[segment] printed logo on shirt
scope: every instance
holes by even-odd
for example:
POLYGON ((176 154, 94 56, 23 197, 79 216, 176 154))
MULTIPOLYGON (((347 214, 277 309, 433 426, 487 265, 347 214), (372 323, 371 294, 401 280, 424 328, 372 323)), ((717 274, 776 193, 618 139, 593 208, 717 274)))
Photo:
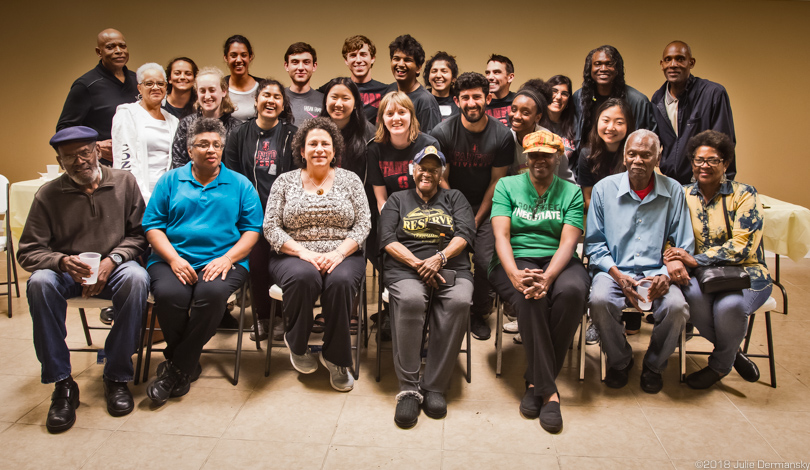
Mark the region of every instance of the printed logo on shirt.
POLYGON ((473 145, 472 152, 454 151, 452 160, 450 164, 455 167, 468 168, 487 168, 491 167, 495 158, 495 153, 477 153, 477 145, 473 145))
POLYGON ((271 150, 268 140, 261 142, 261 149, 257 151, 256 156, 256 167, 268 167, 275 162, 277 156, 277 152, 275 149, 271 150))
POLYGON ((439 235, 427 230, 427 223, 432 222, 449 226, 454 229, 453 221, 453 217, 447 214, 441 208, 434 208, 424 209, 418 206, 404 217, 402 223, 403 230, 407 232, 414 238, 427 241, 431 243, 438 243, 439 239, 439 235))
POLYGON ((313 118, 318 116, 320 113, 322 109, 321 107, 308 106, 304 106, 303 109, 306 112, 313 118))
POLYGON ((360 95, 364 105, 371 106, 375 108, 379 108, 379 104, 381 100, 382 94, 380 93, 362 93, 361 91, 360 95))
POLYGON ((521 219, 530 221, 547 220, 562 220, 561 212, 558 205, 551 205, 544 203, 543 199, 538 199, 536 203, 533 205, 526 204, 521 202, 517 202, 512 214, 513 216, 521 219))
POLYGON ((485 113, 490 116, 499 120, 503 124, 508 127, 510 127, 509 124, 508 111, 511 106, 506 106, 498 108, 490 108, 486 109, 485 113))

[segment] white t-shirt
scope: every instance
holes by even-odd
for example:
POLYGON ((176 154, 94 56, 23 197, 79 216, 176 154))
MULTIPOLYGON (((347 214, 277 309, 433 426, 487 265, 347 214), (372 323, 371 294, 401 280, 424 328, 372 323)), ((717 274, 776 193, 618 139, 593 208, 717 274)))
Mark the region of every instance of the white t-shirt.
POLYGON ((143 112, 147 114, 148 118, 143 129, 143 138, 146 143, 149 174, 148 186, 150 194, 153 190, 159 178, 164 174, 169 166, 172 138, 170 134, 170 126, 167 121, 156 119, 143 109, 143 112))
POLYGON ((236 109, 231 116, 239 121, 243 122, 255 116, 256 112, 255 105, 255 93, 258 86, 258 81, 248 92, 235 90, 229 87, 229 96, 236 109))

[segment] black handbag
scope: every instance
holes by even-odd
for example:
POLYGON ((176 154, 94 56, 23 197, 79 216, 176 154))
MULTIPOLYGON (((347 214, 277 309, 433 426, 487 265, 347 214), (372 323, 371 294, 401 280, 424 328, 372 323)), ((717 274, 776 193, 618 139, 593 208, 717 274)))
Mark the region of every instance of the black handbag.
MULTIPOLYGON (((695 276, 698 280, 702 291, 707 294, 729 291, 737 291, 750 288, 750 278, 746 270, 740 266, 706 266, 695 269, 695 276)), ((727 232, 727 240, 731 239, 732 235, 726 203, 726 197, 724 194, 722 201, 727 232)))

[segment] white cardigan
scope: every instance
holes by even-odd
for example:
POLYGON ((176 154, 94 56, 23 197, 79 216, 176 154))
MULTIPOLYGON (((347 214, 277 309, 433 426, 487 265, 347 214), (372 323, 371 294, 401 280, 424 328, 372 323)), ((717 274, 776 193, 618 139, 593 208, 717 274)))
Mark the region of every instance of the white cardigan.
MULTIPOLYGON (((135 176, 145 202, 148 203, 151 194, 149 180, 149 168, 147 144, 140 131, 146 123, 146 115, 140 112, 143 108, 139 102, 118 105, 112 124, 112 140, 113 168, 126 170, 132 172, 135 176)), ((177 118, 161 108, 161 112, 169 126, 170 136, 169 140, 170 144, 166 151, 166 170, 171 170, 171 145, 179 123, 177 118)))

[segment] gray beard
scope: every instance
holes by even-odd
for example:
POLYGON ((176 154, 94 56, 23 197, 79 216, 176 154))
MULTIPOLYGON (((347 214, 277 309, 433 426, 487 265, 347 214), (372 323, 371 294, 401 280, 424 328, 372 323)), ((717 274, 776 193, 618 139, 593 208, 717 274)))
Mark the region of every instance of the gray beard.
POLYGON ((83 178, 77 177, 69 173, 69 176, 75 183, 81 186, 85 186, 89 185, 98 180, 100 173, 100 163, 97 163, 96 167, 93 170, 90 176, 86 182, 83 178))

